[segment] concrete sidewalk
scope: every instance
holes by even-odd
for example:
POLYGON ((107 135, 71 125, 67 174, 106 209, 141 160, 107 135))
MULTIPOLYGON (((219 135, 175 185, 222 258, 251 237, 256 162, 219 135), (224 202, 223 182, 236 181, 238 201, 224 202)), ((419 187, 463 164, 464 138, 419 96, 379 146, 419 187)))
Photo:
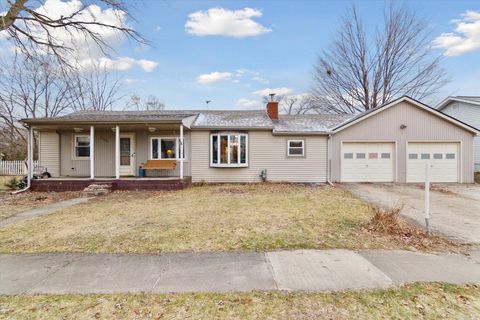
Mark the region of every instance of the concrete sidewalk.
POLYGON ((91 199, 87 197, 80 197, 53 203, 43 206, 18 213, 6 219, 0 220, 0 228, 23 221, 55 212, 62 209, 68 208, 77 204, 84 203, 91 199))
POLYGON ((436 281, 460 284, 469 283, 480 283, 480 256, 477 252, 470 257, 451 254, 436 255, 404 251, 389 251, 377 250, 356 252, 347 250, 299 250, 262 253, 187 253, 152 255, 116 254, 0 254, 0 294, 63 293, 101 293, 146 292, 162 293, 177 292, 216 292, 262 290, 278 290, 339 291, 388 287, 414 281, 436 281))

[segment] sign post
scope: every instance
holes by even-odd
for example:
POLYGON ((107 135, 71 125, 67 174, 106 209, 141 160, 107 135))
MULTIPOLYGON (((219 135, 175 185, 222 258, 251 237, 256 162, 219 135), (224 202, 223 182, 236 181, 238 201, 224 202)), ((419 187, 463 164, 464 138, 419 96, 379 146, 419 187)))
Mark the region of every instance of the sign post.
POLYGON ((430 208, 430 176, 429 178, 430 172, 430 167, 429 163, 426 163, 425 168, 425 202, 424 207, 425 221, 427 233, 429 236, 431 231, 430 228, 429 220, 430 216, 429 214, 430 208))

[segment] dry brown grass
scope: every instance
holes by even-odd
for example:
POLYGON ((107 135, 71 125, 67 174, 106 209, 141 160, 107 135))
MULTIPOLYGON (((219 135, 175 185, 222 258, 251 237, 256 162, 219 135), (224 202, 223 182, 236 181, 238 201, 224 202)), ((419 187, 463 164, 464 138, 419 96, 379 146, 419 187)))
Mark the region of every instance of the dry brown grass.
POLYGON ((238 251, 253 250, 260 251, 284 249, 319 249, 342 248, 352 249, 395 248, 411 248, 409 244, 400 241, 390 234, 373 231, 364 227, 373 217, 372 208, 343 189, 326 186, 315 187, 279 184, 256 184, 252 185, 224 185, 193 187, 181 191, 167 192, 116 192, 108 196, 45 216, 0 229, 0 252, 93 252, 144 253, 208 251, 238 251))
POLYGON ((400 216, 401 208, 395 208, 387 210, 376 207, 372 209, 374 213, 372 219, 363 227, 374 235, 385 235, 390 237, 401 246, 418 250, 445 250, 459 252, 467 251, 468 245, 462 245, 451 240, 434 235, 428 235, 424 230, 417 226, 406 222, 400 216))
POLYGON ((80 196, 80 192, 63 192, 59 193, 51 192, 29 192, 29 191, 14 195, 10 194, 10 191, 0 191, 0 220, 4 219, 26 210, 67 199, 75 198, 80 196))
POLYGON ((459 286, 439 284, 412 284, 400 288, 381 290, 335 293, 277 292, 254 292, 218 294, 212 293, 180 294, 161 294, 71 295, 0 296, 0 319, 7 319, 477 319, 480 312, 480 288, 476 286, 459 286))

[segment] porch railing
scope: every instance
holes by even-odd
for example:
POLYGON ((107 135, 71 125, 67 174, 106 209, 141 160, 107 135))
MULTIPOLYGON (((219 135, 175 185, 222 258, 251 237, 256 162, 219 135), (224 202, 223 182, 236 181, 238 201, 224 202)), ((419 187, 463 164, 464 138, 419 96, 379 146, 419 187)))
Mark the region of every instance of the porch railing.
MULTIPOLYGON (((24 160, 15 160, 13 161, 0 161, 0 175, 7 175, 12 176, 19 175, 23 175, 27 174, 27 168, 24 160)), ((38 160, 35 160, 33 163, 34 168, 38 166, 39 164, 38 160)))

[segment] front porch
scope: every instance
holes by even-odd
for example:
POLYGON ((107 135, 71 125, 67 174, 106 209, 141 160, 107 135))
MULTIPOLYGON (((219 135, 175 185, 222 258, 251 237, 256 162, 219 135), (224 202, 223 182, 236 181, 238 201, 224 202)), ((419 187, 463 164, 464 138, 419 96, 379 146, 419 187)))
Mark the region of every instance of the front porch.
POLYGON ((57 192, 64 191, 80 191, 92 184, 105 184, 110 185, 112 190, 179 190, 189 186, 191 183, 191 176, 186 176, 182 178, 176 177, 121 177, 120 179, 112 178, 93 178, 95 179, 79 177, 63 177, 44 179, 33 179, 31 182, 31 191, 53 191, 57 192))

